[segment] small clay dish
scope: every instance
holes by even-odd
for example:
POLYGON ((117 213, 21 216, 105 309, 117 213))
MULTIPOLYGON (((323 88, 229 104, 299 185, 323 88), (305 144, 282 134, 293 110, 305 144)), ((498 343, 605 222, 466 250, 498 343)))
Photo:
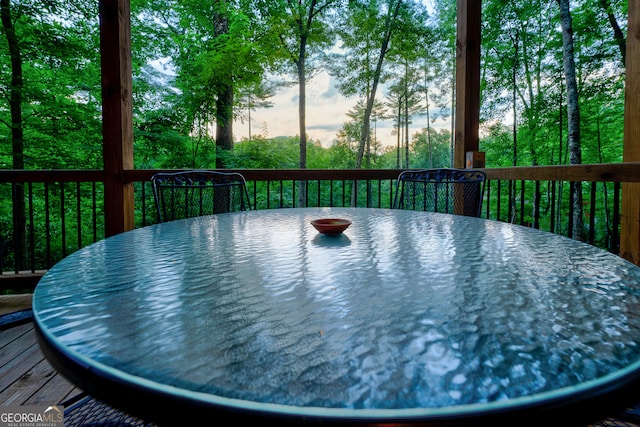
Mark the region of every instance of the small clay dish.
POLYGON ((337 218, 322 218, 320 219, 316 219, 311 221, 312 226, 321 233, 329 235, 336 235, 340 234, 345 230, 351 225, 351 221, 347 219, 337 218))

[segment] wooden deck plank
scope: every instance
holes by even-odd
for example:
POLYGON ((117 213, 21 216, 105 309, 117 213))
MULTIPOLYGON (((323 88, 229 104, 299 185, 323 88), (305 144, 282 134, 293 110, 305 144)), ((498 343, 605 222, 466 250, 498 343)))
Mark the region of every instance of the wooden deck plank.
POLYGON ((6 354, 13 356, 2 365, 3 374, 0 378, 0 399, 2 396, 2 392, 21 377, 27 373, 33 366, 41 361, 43 357, 40 350, 35 342, 31 341, 31 345, 27 346, 25 342, 16 340, 9 348, 6 354))
POLYGON ((0 405, 49 404, 60 404, 70 398, 82 392, 51 367, 45 358, 37 343, 33 323, 29 322, 0 332, 0 369, 2 373, 0 377, 0 405))
POLYGON ((1 367, 1 362, 5 349, 12 344, 15 340, 20 338, 29 333, 33 328, 33 326, 29 324, 22 324, 8 329, 0 332, 0 365, 1 367))
POLYGON ((52 398, 57 398, 56 404, 60 405, 68 400, 78 396, 84 394, 82 390, 76 387, 67 380, 59 373, 54 371, 53 375, 47 383, 33 394, 25 403, 27 405, 47 405, 53 402, 52 398))
POLYGON ((30 405, 43 404, 41 405, 61 404, 71 397, 72 393, 79 395, 82 391, 76 388, 50 366, 44 358, 38 363, 25 373, 23 374, 3 392, 4 396, 0 395, 0 401, 4 400, 4 405, 30 405))
MULTIPOLYGON (((24 373, 3 392, 5 395, 3 400, 7 406, 16 406, 25 405, 30 399, 34 395, 48 383, 51 378, 55 374, 50 365, 43 360, 31 367, 28 371, 24 373)), ((57 403, 60 397, 56 396, 54 400, 49 402, 50 404, 57 403)), ((1 400, 4 397, 0 396, 1 400)))
MULTIPOLYGON (((0 324, 0 406, 45 405, 65 405, 65 424, 74 427, 93 425, 107 425, 116 427, 135 426, 156 427, 150 424, 101 403, 89 397, 80 389, 67 380, 48 363, 37 342, 33 323, 30 319, 0 324)), ((0 316, 3 320, 7 319, 7 315, 0 316)))

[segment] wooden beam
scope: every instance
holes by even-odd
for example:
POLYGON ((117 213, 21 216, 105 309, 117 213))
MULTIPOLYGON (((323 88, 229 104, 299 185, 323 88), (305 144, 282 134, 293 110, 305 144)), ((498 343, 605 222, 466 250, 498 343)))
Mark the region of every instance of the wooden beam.
POLYGON ((129 0, 99 0, 102 89, 103 147, 105 196, 105 235, 110 236, 134 228, 134 202, 133 183, 124 181, 124 170, 133 169, 132 89, 131 45, 130 26, 130 7, 129 0))
POLYGON ((457 168, 464 168, 466 163, 466 152, 478 152, 479 146, 480 79, 481 18, 481 0, 457 0, 457 32, 456 55, 456 103, 455 126, 455 140, 453 166, 457 168))
MULTIPOLYGON (((640 162, 640 9, 639 0, 628 0, 628 25, 626 59, 625 107, 624 126, 623 162, 640 162)), ((620 242, 620 256, 640 266, 640 183, 622 183, 622 204, 620 242)), ((636 173, 640 174, 640 167, 636 173)))
POLYGON ((528 180, 532 181, 585 182, 640 182, 640 162, 633 163, 628 161, 627 163, 605 164, 554 165, 548 166, 528 166, 497 168, 487 168, 485 171, 488 180, 508 180, 517 181, 528 180))
POLYGON ((23 292, 25 291, 29 292, 33 292, 38 282, 47 271, 42 270, 37 271, 29 271, 14 273, 16 272, 3 272, 0 276, 0 291, 7 291, 7 290, 23 292))

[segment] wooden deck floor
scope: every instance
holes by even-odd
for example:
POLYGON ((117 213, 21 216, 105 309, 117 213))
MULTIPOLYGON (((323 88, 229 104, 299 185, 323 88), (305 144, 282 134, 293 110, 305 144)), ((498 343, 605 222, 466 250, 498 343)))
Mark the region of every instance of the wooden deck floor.
POLYGON ((32 321, 26 321, 16 326, 0 327, 0 351, 0 405, 4 406, 23 405, 59 405, 68 400, 83 393, 49 365, 37 343, 32 321))
POLYGON ((13 406, 36 406, 53 405, 65 407, 64 423, 65 427, 94 427, 98 426, 121 427, 158 427, 153 424, 121 412, 92 398, 69 382, 48 363, 37 342, 33 324, 29 309, 22 315, 23 311, 0 315, 0 407, 13 406))
MULTIPOLYGON (((83 391, 72 384, 51 367, 41 351, 37 342, 32 320, 29 319, 6 326, 0 322, 0 406, 43 405, 62 405, 67 402, 79 399, 84 395, 83 391)), ((638 406, 616 416, 584 427, 640 427, 640 404, 638 406)), ((85 406, 99 406, 98 414, 111 417, 113 409, 86 397, 85 406)), ((129 417, 125 423, 117 423, 109 422, 108 426, 151 426, 141 421, 121 413, 120 417, 129 417)), ((68 424, 65 417, 65 426, 71 426, 104 425, 93 418, 93 423, 87 424, 83 422, 68 424)))

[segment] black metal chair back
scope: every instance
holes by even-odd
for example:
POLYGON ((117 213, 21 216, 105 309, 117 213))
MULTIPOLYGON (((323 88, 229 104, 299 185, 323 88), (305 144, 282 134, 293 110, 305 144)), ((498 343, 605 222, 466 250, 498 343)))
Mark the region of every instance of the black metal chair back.
POLYGON ((173 173, 157 173, 151 179, 153 191, 159 222, 164 222, 191 217, 230 212, 252 210, 244 176, 235 172, 199 171, 182 171, 173 173))
POLYGON ((428 211, 480 217, 486 177, 484 171, 472 169, 448 169, 412 170, 401 172, 397 180, 396 191, 393 208, 400 209, 428 211))

